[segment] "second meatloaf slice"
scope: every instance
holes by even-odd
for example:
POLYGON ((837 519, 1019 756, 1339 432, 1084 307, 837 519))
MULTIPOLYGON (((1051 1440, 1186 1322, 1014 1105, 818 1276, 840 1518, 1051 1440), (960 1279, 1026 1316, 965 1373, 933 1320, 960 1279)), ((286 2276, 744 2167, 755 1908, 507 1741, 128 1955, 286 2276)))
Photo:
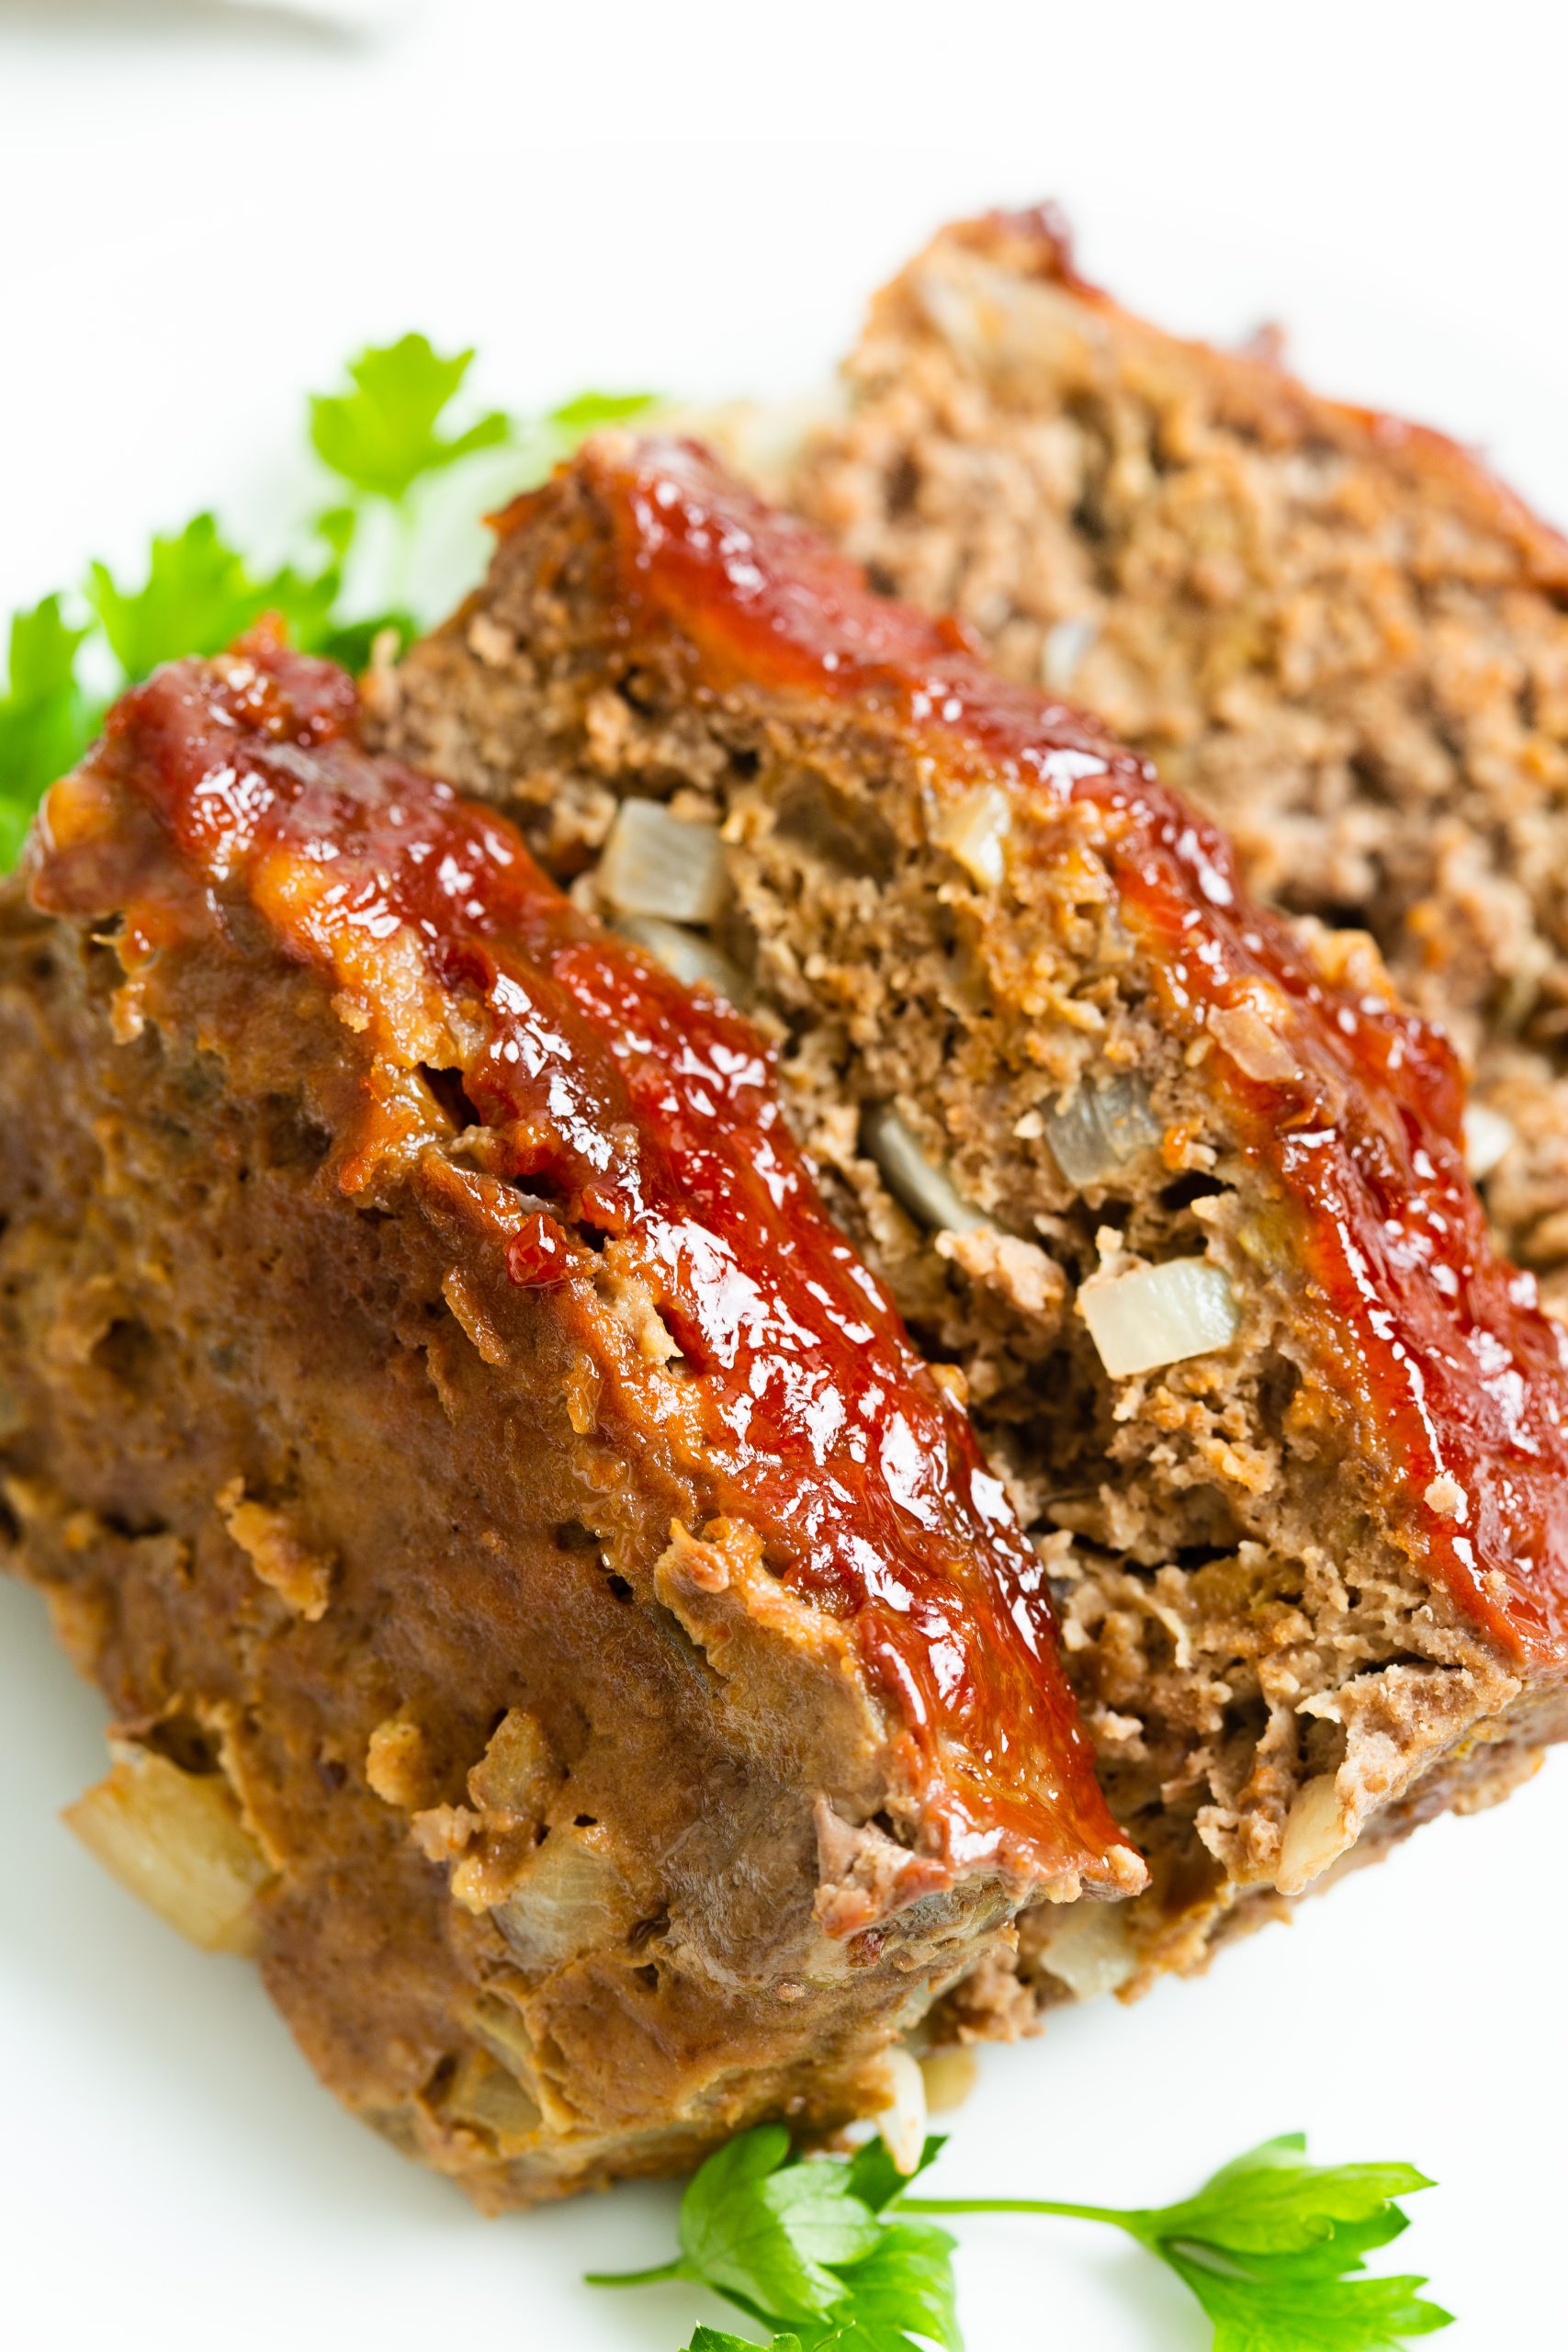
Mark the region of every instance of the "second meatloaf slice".
POLYGON ((987 672, 953 628, 869 593, 858 571, 684 445, 605 441, 506 517, 487 588, 378 689, 391 739, 513 808, 577 896, 773 1023, 790 1110, 852 1229, 886 1272, 927 1350, 953 1365, 1062 1600, 1067 1657, 1115 1808, 1152 1865, 1151 1892, 1112 1915, 1035 1916, 1027 1931, 1040 1983, 1081 1992, 1200 1962, 1213 1942, 1440 1808, 1499 1794, 1564 1725, 1568 1500, 1562 1340, 1524 1277, 1495 1257, 1462 1164, 1461 1080, 1447 1045, 1397 1004, 1366 941, 1289 927, 1247 901, 1228 844, 1092 722, 987 672))
POLYGON ((48 798, 30 855, 31 910, 9 902, 0 940, 0 1062, 13 1105, 0 1149, 0 1389, 17 1557, 120 1717, 116 1770, 73 1817, 105 1860, 201 1940, 253 1949, 307 2053, 348 2103, 494 2206, 682 2162, 761 2114, 821 2127, 887 2102, 886 2046, 963 1974, 1008 1949, 1021 1902, 1135 1889, 1145 1874, 1107 1814, 1058 1665, 1046 1582, 953 1398, 916 1356, 886 1293, 829 1220, 779 1112, 766 1048, 747 1023, 571 909, 502 820, 361 744, 353 683, 259 635, 225 658, 165 669, 111 713, 104 742, 48 798))
POLYGON ((1006 670, 1093 709, 1235 836, 1252 887, 1287 909, 1370 931, 1409 1001, 1447 1028, 1476 1076, 1472 1159, 1504 1248, 1536 1272, 1554 1306, 1568 1295, 1568 546, 1462 449, 1427 429, 1325 399, 1264 357, 1177 339, 1082 279, 1058 221, 1040 212, 994 216, 948 228, 878 296, 848 370, 848 412, 813 433, 789 483, 789 497, 895 592, 964 616, 1006 670))

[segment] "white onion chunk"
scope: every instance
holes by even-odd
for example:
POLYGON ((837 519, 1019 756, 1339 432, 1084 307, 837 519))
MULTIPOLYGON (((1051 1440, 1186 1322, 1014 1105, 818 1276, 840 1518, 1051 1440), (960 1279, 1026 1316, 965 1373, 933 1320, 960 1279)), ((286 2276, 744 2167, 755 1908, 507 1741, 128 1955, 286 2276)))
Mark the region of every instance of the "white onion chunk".
POLYGON ((1069 1096, 1043 1114, 1044 1131, 1062 1175, 1077 1188, 1101 1182, 1143 1151, 1160 1143, 1162 1130, 1150 1107, 1146 1088, 1141 1077, 1124 1075, 1100 1081, 1083 1081, 1069 1096))
POLYGON ((735 1006, 743 1007, 750 991, 742 975, 728 956, 699 933, 657 917, 627 916, 614 922, 615 933, 640 946, 684 987, 707 984, 735 1006))
POLYGON ((1187 1258, 1091 1280, 1081 1289, 1077 1304, 1107 1372, 1114 1379, 1125 1378, 1230 1346, 1239 1330, 1240 1316, 1229 1281, 1221 1268, 1203 1258, 1187 1258))
POLYGON ((1512 1122, 1483 1102, 1472 1102, 1463 1113, 1463 1134, 1467 1170, 1473 1182, 1478 1182, 1496 1167, 1517 1137, 1512 1122))
POLYGON ((975 788, 940 812, 931 826, 931 838, 959 863, 981 888, 997 888, 1006 876, 1006 845, 1011 823, 1011 805, 1006 793, 998 786, 987 785, 975 788))
POLYGON ((595 877, 600 896, 617 913, 658 918, 701 926, 713 921, 722 910, 725 898, 725 867, 722 843, 715 826, 679 818, 660 803, 632 798, 620 805, 595 877))
POLYGON ((907 1123, 891 1104, 881 1104, 866 1112, 863 1128, 864 1148, 875 1161, 893 1196, 918 1221, 937 1230, 963 1233, 986 1229, 990 1222, 960 1195, 946 1171, 927 1159, 907 1123))

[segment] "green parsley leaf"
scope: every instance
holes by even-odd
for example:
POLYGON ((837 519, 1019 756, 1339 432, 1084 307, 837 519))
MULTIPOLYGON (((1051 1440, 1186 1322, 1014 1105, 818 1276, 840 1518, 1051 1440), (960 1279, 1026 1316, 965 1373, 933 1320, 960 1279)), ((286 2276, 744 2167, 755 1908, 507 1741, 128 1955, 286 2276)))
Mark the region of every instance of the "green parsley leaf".
POLYGON ((930 2135, 924 2142, 921 2154, 912 2174, 900 2174, 881 2137, 872 2137, 861 2144, 848 2161, 848 2176, 852 2192, 874 2211, 882 2212, 897 2199, 908 2194, 915 2179, 933 2164, 946 2143, 944 2135, 930 2135))
POLYGON ((278 611, 299 643, 310 648, 324 635, 339 589, 336 564, 312 575, 288 565, 264 580, 252 577, 243 556, 224 539, 211 512, 195 516, 176 537, 152 537, 146 581, 139 589, 124 590, 102 562, 92 565, 85 593, 126 678, 140 681, 165 660, 220 651, 267 610, 278 611))
POLYGON ((884 2223, 881 2236, 868 2255, 842 2271, 842 2294, 820 2333, 804 2333, 804 2352, 924 2352, 928 2343, 942 2347, 942 2352, 963 2352, 952 2266, 954 2239, 945 2231, 928 2222, 900 2220, 895 2216, 884 2223))
POLYGON ((321 512, 315 518, 313 526, 316 534, 341 562, 347 555, 355 537, 359 521, 359 512, 353 504, 341 504, 321 512))
POLYGON ((87 628, 72 628, 63 619, 59 594, 45 596, 32 610, 15 615, 10 625, 6 702, 10 706, 35 707, 50 702, 63 691, 74 689, 75 654, 87 628))
POLYGON ((376 614, 358 620, 332 624, 306 647, 357 675, 368 666, 376 641, 388 628, 396 632, 400 650, 419 634, 419 624, 411 613, 398 610, 376 614))
POLYGON ((1161 2209, 1108 2209, 1054 2201, 1018 2199, 910 2199, 902 2210, 928 2213, 993 2211, 1072 2216, 1120 2228, 1149 2248, 1184 2281, 1214 2324, 1213 2352, 1396 2352, 1400 2343, 1450 2324, 1451 2315, 1419 2296, 1420 2277, 1364 2277, 1364 2256, 1401 2233, 1407 2221, 1393 2199, 1433 2185, 1410 2165, 1388 2164, 1319 2167, 1306 2162, 1304 2139, 1297 2133, 1267 2143, 1220 2168, 1193 2197, 1161 2209))
POLYGON ((546 426, 568 437, 573 447, 583 437, 601 427, 627 421, 643 414, 658 403, 658 395, 649 392, 616 394, 587 390, 547 413, 543 421, 546 426))
POLYGON ((1408 2339, 1449 2325, 1452 2315, 1417 2294, 1426 2280, 1409 2276, 1303 2279, 1264 2256, 1252 2258, 1230 2272, 1214 2254, 1163 2244, 1158 2249, 1214 2324, 1213 2352, 1397 2352, 1408 2339))
POLYGON ((212 513, 196 515, 177 537, 152 537, 147 577, 140 590, 123 590, 101 561, 91 566, 87 594, 122 671, 130 679, 143 678, 164 660, 182 654, 218 651, 254 617, 251 585, 240 555, 222 539, 212 513))
POLYGON ((76 676, 76 653, 88 629, 70 627, 63 618, 60 595, 54 594, 13 617, 9 632, 7 685, 0 699, 0 868, 14 864, 40 794, 75 762, 91 733, 91 718, 76 676))
MULTIPOLYGON (((753 2339, 744 2339, 728 2332, 699 2325, 684 2352, 760 2352, 753 2339)), ((773 2335, 765 2352, 804 2352, 798 2335, 791 2334, 773 2335)))
POLYGON ((1148 2216, 1164 2238, 1194 2238, 1237 2252, 1258 2250, 1278 2253, 1304 2248, 1332 2238, 1340 2224, 1368 2222, 1388 2212, 1396 2199, 1433 2186, 1428 2178, 1408 2164, 1368 2164, 1333 2167, 1310 2165, 1304 2159, 1305 2137, 1298 2132, 1265 2143, 1219 2169, 1193 2198, 1148 2216))
POLYGON ((1424 2279, 1413 2277, 1364 2278, 1364 2254, 1397 2236, 1407 2224, 1394 2199, 1431 2186, 1427 2177, 1407 2164, 1315 2166, 1306 2162, 1304 2136, 1294 2133, 1262 2144, 1219 2170, 1193 2198, 1160 2210, 1129 2213, 1121 2224, 1161 2256, 1190 2290, 1215 2325, 1214 2352, 1394 2352, 1402 2339, 1432 2332, 1449 2324, 1451 2315, 1417 2295, 1424 2279))
POLYGON ((847 2165, 829 2161, 789 2162, 789 2135, 783 2126, 767 2126, 740 2136, 707 2160, 689 2186, 682 2203, 679 2229, 684 2267, 714 2289, 770 2320, 807 2320, 830 2312, 845 2292, 833 2267, 852 2264, 872 2252, 882 2230, 877 2216, 851 2191, 847 2165))
MULTIPOLYGON (((681 2208, 679 2259, 653 2270, 591 2278, 597 2285, 637 2285, 680 2278, 707 2285, 767 2328, 787 2331, 774 2345, 791 2342, 807 2352, 962 2352, 951 2263, 953 2242, 945 2231, 897 2212, 895 2200, 908 2185, 877 2141, 866 2143, 851 2159, 793 2157, 784 2127, 768 2125, 744 2134, 706 2160, 688 2188, 681 2208)), ((744 2340, 698 2333, 697 2346, 728 2346, 744 2340)), ((927 2142, 920 2165, 931 2163, 943 2143, 927 2142)))
POLYGON ((423 334, 409 334, 389 346, 367 348, 347 368, 355 390, 345 395, 317 395, 310 401, 310 433, 314 448, 326 466, 358 492, 397 502, 404 498, 415 481, 475 452, 508 440, 512 424, 504 413, 490 412, 459 434, 445 435, 436 428, 460 388, 475 356, 471 349, 443 358, 423 334))

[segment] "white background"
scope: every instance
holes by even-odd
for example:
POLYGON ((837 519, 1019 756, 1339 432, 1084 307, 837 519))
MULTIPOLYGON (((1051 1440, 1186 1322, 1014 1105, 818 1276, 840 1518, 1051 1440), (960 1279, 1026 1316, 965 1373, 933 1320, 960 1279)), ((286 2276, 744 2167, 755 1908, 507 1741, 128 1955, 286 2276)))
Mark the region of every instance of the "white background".
MULTIPOLYGON (((481 349, 479 390, 515 408, 596 382, 710 395, 788 392, 823 377, 872 285, 946 214, 1055 193, 1077 217, 1087 269, 1169 322, 1224 339, 1282 319, 1300 363, 1322 384, 1422 415, 1476 441, 1559 519, 1568 518, 1568 335, 1562 303, 1568 18, 1545 6, 1315 0, 1313 7, 847 0, 628 6, 620 0, 345 0, 333 26, 283 9, 172 0, 0 0, 0 610, 73 580, 91 554, 132 563, 149 531, 214 500, 254 529, 297 494, 298 401, 361 342, 412 327, 481 349)), ((672 2352, 701 2311, 678 2290, 613 2301, 575 2283, 582 2267, 660 2258, 674 2193, 645 2189, 491 2224, 351 2124, 314 2086, 245 1968, 194 1955, 99 1875, 54 1816, 103 1768, 97 1704, 51 1648, 34 1600, 0 1589, 0 2340, 21 2352, 421 2349, 450 2334, 506 2352, 672 2352)), ((1461 2315, 1454 2352, 1568 2342, 1561 2296, 1567 1764, 1556 1763, 1497 1815, 1435 1826, 1393 1862, 1226 1956, 1208 1980, 1060 2019, 1041 2043, 991 2055, 942 2169, 949 2188, 1131 2202, 1168 2199, 1253 2138, 1303 2125, 1325 2157, 1411 2156, 1441 2179, 1398 2250, 1461 2315)), ((970 2348, 1200 2349, 1207 2336, 1174 2285, 1077 2226, 996 2221, 967 2227, 960 2267, 970 2348)))

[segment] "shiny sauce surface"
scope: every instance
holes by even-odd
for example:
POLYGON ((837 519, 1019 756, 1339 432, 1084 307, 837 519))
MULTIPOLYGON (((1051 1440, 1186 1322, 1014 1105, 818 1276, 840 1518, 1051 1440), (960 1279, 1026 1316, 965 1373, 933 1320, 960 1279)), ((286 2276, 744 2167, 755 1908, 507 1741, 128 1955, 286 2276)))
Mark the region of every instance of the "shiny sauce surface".
POLYGON ((1141 1871, 1108 1813, 1060 1664, 1045 1577, 960 1411, 914 1351, 888 1295, 828 1216, 779 1109, 769 1047, 714 994, 689 990, 577 910, 536 865, 513 828, 446 786, 361 747, 354 685, 331 665, 291 653, 263 629, 218 662, 173 663, 111 712, 103 746, 51 797, 32 880, 39 903, 62 912, 123 911, 122 956, 143 961, 188 928, 193 888, 207 924, 260 911, 278 946, 363 1004, 391 1009, 366 1043, 446 1021, 465 1044, 451 1058, 496 1170, 526 1205, 498 1235, 513 1283, 561 1298, 575 1284, 591 1303, 604 1246, 635 1269, 681 1353, 681 1411, 635 1363, 609 1366, 602 1424, 618 1445, 678 1461, 720 1516, 748 1522, 778 1579, 840 1622, 886 1707, 908 1785, 925 1808, 928 1851, 942 1871, 994 1862, 1023 1874, 1135 1887, 1141 1871), (106 784, 131 815, 104 844, 92 793, 106 784), (149 824, 173 858, 148 850, 149 824))
POLYGON ((870 592, 861 571, 794 519, 768 511, 693 444, 604 442, 585 459, 614 518, 622 594, 638 629, 678 631, 709 686, 824 697, 898 741, 942 792, 998 781, 1026 813, 1089 804, 1125 922, 1144 949, 1164 1016, 1179 1035, 1202 1041, 1235 1135, 1287 1215, 1298 1332, 1318 1371, 1320 1400, 1342 1396, 1358 1444, 1375 1464, 1397 1543, 1506 1654, 1541 1672, 1568 1668, 1568 1340, 1540 1307, 1535 1279, 1499 1258, 1463 1161, 1461 1073, 1445 1038, 1382 996, 1325 977, 1295 932, 1246 898, 1229 843, 1089 718, 988 671, 957 628, 870 592), (1226 1047, 1226 1023, 1262 1006, 1282 1047, 1280 1075, 1260 1080, 1226 1047))

